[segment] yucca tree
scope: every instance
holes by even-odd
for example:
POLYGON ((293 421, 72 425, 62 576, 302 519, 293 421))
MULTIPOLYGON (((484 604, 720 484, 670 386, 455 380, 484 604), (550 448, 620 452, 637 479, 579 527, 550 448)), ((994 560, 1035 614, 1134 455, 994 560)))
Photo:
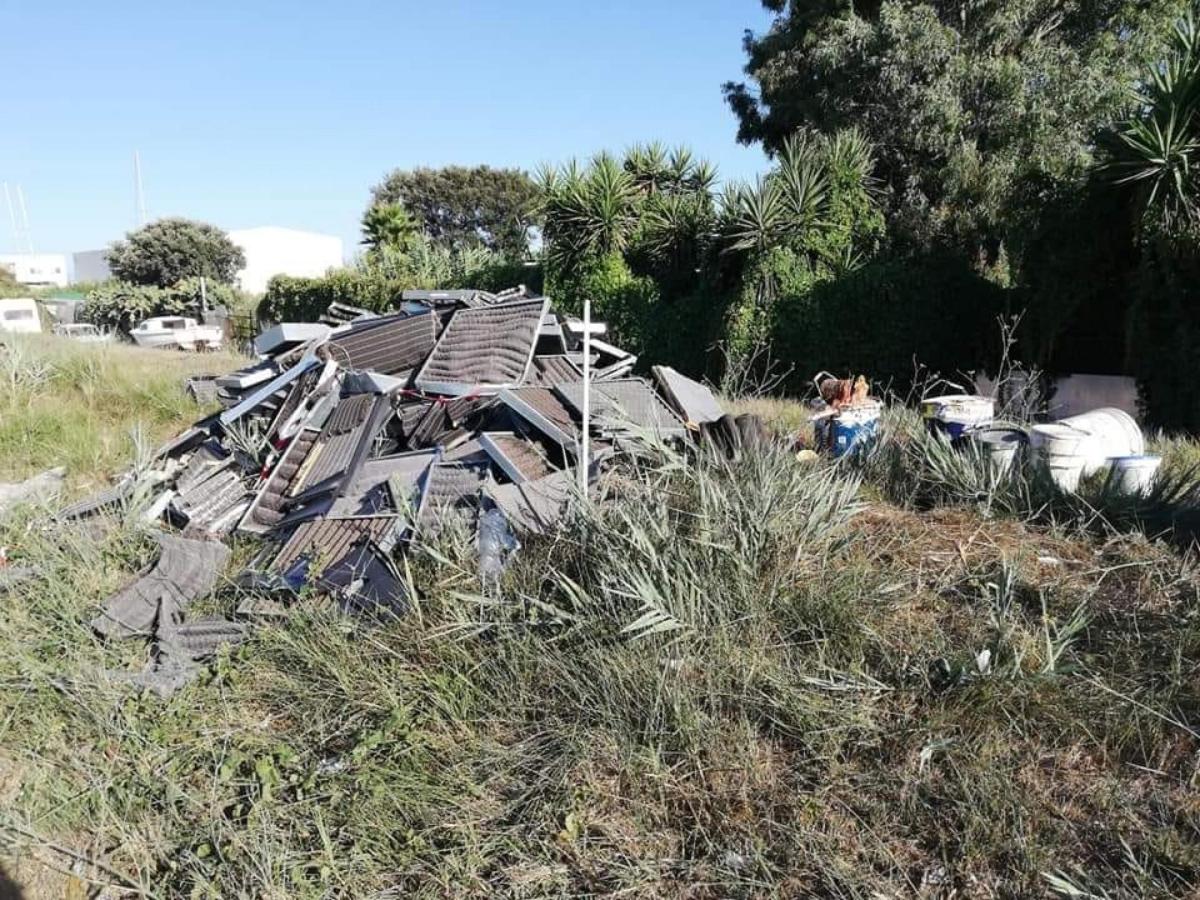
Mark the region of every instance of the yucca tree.
POLYGON ((776 168, 767 177, 760 177, 754 185, 739 185, 726 192, 724 202, 726 246, 729 251, 761 252, 772 246, 791 245, 801 250, 809 230, 819 227, 827 201, 829 185, 825 148, 801 135, 796 135, 787 140, 778 156, 776 168))
POLYGON ((585 169, 573 160, 561 170, 548 169, 541 172, 542 206, 545 222, 543 233, 548 252, 557 263, 570 266, 587 257, 597 258, 622 251, 627 247, 637 223, 639 191, 635 178, 610 154, 603 153, 596 156, 585 169))
POLYGON ((1175 27, 1170 54, 1164 62, 1150 69, 1137 95, 1138 114, 1118 127, 1107 143, 1112 157, 1109 168, 1117 183, 1135 187, 1135 213, 1141 222, 1159 227, 1170 236, 1193 230, 1200 222, 1200 182, 1197 171, 1200 160, 1200 34, 1194 15, 1189 14, 1175 27))

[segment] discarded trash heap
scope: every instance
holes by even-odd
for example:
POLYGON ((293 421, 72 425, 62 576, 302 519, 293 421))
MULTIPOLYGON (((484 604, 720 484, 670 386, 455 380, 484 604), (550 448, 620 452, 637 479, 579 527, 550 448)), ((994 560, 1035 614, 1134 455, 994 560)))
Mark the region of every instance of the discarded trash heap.
MULTIPOLYGON (((435 529, 445 515, 459 515, 472 526, 481 510, 498 510, 515 532, 543 532, 561 515, 578 477, 583 396, 583 323, 553 313, 549 300, 518 289, 495 295, 477 291, 409 291, 400 311, 384 316, 335 304, 320 323, 287 323, 270 328, 254 341, 261 361, 228 375, 188 382, 196 397, 219 400, 223 410, 199 422, 159 451, 155 461, 156 501, 151 508, 192 541, 216 542, 235 532, 258 535, 264 546, 242 578, 260 587, 295 592, 307 586, 338 597, 349 607, 404 607, 406 598, 393 558, 424 529, 435 529)), ((631 376, 637 358, 600 339, 590 339, 592 466, 639 433, 670 439, 735 428, 707 388, 666 367, 654 367, 654 381, 631 376)), ((133 487, 130 478, 111 491, 62 513, 78 517, 121 500, 133 487)), ((143 629, 151 612, 141 603, 137 617, 143 629)))

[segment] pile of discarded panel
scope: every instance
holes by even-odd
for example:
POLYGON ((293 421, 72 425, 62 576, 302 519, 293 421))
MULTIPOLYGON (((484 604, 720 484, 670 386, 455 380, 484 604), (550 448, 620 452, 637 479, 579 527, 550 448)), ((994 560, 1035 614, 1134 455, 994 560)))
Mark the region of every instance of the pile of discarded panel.
MULTIPOLYGON (((112 600, 92 625, 107 638, 141 636, 157 648, 140 683, 168 694, 223 643, 240 640, 245 632, 238 622, 187 619, 187 603, 212 590, 228 555, 222 541, 235 533, 258 536, 262 547, 239 580, 257 589, 238 612, 252 618, 263 597, 289 598, 306 589, 335 597, 348 609, 404 611, 408 597, 396 561, 408 546, 455 515, 474 528, 483 513, 493 525, 499 514, 513 534, 546 532, 563 515, 578 481, 583 397, 583 326, 522 288, 496 295, 477 291, 405 292, 401 310, 384 316, 338 305, 319 323, 284 323, 265 331, 254 342, 260 361, 230 374, 189 382, 188 389, 223 406, 157 452, 152 470, 137 479, 151 517, 166 522, 158 564, 112 600)), ((666 441, 705 437, 728 456, 761 437, 761 422, 727 416, 708 388, 667 367, 653 367, 651 379, 631 375, 637 358, 595 336, 590 340, 590 470, 650 435, 666 441)), ((65 518, 79 518, 126 500, 134 489, 132 476, 106 493, 61 512, 65 518)))

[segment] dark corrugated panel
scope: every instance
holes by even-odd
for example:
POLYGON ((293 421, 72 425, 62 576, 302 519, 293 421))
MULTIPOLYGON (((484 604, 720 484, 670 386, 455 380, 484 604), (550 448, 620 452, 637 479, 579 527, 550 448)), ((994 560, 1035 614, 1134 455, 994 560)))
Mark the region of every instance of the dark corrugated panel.
POLYGON ((512 434, 494 433, 486 433, 480 437, 482 446, 508 476, 515 482, 538 480, 554 471, 536 442, 512 434))
POLYGON ((332 515, 371 515, 383 512, 398 512, 397 503, 408 504, 415 494, 421 478, 428 470, 435 458, 435 451, 431 451, 376 458, 366 460, 330 511, 332 515), (393 497, 393 484, 406 493, 400 497, 393 497))
POLYGON ((243 529, 254 531, 266 529, 278 523, 283 518, 287 503, 285 497, 300 468, 316 440, 318 432, 305 428, 297 434, 284 452, 259 492, 259 496, 242 525, 243 529))
MULTIPOLYGON (((686 430, 684 424, 665 403, 645 379, 630 378, 595 382, 591 387, 591 411, 596 428, 627 432, 630 427, 654 431, 660 434, 683 434, 686 430)), ((583 383, 559 384, 553 389, 577 414, 581 413, 583 383)))
POLYGON ((440 462, 431 467, 426 476, 420 511, 420 520, 424 525, 436 521, 441 513, 449 509, 473 508, 477 506, 483 487, 487 480, 489 469, 487 465, 440 462))
POLYGON ((550 388, 538 386, 527 386, 501 392, 498 399, 510 408, 518 416, 552 439, 562 444, 571 444, 577 439, 579 430, 569 409, 550 388))
POLYGON ((536 381, 541 384, 550 385, 558 383, 576 382, 582 380, 582 372, 566 355, 554 355, 552 356, 539 356, 534 358, 534 365, 537 373, 536 381))
POLYGON ((448 393, 459 393, 475 389, 517 384, 524 378, 548 300, 533 300, 507 303, 475 309, 463 309, 456 311, 416 379, 416 384, 424 390, 448 393))
POLYGON ((346 556, 355 546, 368 539, 389 549, 401 520, 393 515, 378 516, 330 517, 303 523, 297 526, 268 567, 270 571, 280 574, 288 572, 303 558, 322 561, 326 567, 332 566, 346 556))
POLYGON ((331 339, 330 357, 351 369, 376 371, 382 374, 391 374, 409 370, 421 364, 433 349, 438 333, 438 317, 431 312, 416 315, 391 317, 378 321, 369 321, 331 339))
POLYGON ((430 406, 425 415, 416 425, 409 436, 409 446, 413 449, 422 449, 438 445, 445 436, 456 430, 473 419, 494 402, 493 398, 476 396, 464 396, 434 401, 430 406))
POLYGON ((370 438, 365 433, 375 420, 373 413, 377 403, 387 402, 376 395, 364 394, 343 399, 332 412, 305 463, 301 475, 289 493, 294 496, 337 475, 344 475, 350 467, 362 441, 370 438))
POLYGON ((365 309, 335 302, 331 304, 319 318, 319 322, 335 327, 343 325, 363 317, 373 317, 377 314, 365 309))

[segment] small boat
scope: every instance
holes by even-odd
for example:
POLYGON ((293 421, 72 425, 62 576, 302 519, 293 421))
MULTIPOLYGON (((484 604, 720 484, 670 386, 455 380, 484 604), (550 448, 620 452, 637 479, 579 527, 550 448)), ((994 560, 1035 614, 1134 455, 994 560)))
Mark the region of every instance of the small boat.
POLYGON ((219 327, 201 325, 193 318, 174 316, 161 316, 147 319, 130 331, 130 335, 139 346, 186 350, 207 349, 219 349, 223 339, 223 332, 219 327))

